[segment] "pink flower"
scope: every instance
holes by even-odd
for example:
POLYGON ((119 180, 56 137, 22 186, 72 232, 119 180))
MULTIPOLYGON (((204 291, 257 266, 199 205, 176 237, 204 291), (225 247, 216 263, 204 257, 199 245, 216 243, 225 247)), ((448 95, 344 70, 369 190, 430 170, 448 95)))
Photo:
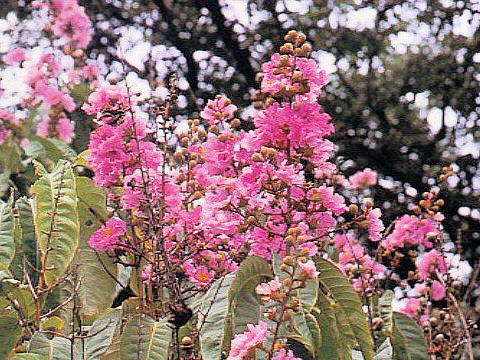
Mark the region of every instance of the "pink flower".
POLYGON ((446 273, 447 264, 446 266, 445 260, 443 256, 440 252, 435 249, 425 253, 417 259, 416 263, 417 269, 420 275, 424 279, 430 276, 431 272, 437 269, 442 273, 446 273))
POLYGON ((116 217, 113 217, 109 220, 92 235, 89 241, 89 246, 94 249, 103 251, 118 247, 121 247, 122 243, 120 240, 126 233, 126 223, 122 220, 116 217))
POLYGON ((48 137, 50 132, 50 117, 47 115, 45 115, 39 123, 38 123, 36 131, 38 136, 44 137, 48 137))
POLYGON ((52 28, 54 34, 75 46, 83 49, 87 47, 92 37, 93 30, 92 29, 91 22, 83 7, 78 5, 77 1, 70 1, 56 0, 48 2, 48 6, 53 10, 55 17, 52 28))
POLYGON ((12 50, 5 56, 4 61, 6 64, 11 65, 24 61, 26 58, 26 53, 25 49, 21 48, 17 48, 13 50, 12 50))
POLYGON ((377 181, 377 172, 369 168, 367 168, 362 171, 358 172, 351 176, 350 176, 349 180, 352 189, 359 189, 376 185, 377 181))
POLYGON ((85 79, 95 80, 100 74, 100 69, 95 65, 87 65, 83 67, 83 77, 87 78, 85 79))
POLYGON ((409 298, 406 302, 404 307, 400 309, 400 313, 401 312, 410 317, 415 317, 420 309, 421 302, 420 299, 414 298, 409 298))
POLYGON ((241 334, 235 336, 231 343, 231 349, 229 354, 227 360, 239 360, 243 359, 248 355, 254 350, 260 346, 265 342, 269 333, 267 323, 260 321, 258 325, 247 324, 247 331, 241 334))
POLYGON ((419 245, 421 244, 431 249, 432 244, 426 235, 430 233, 438 234, 439 230, 435 223, 430 219, 422 219, 414 215, 404 215, 395 222, 395 226, 393 232, 382 242, 382 246, 386 249, 400 248, 409 245, 419 245))
POLYGON ((142 281, 146 283, 150 283, 152 280, 153 275, 153 271, 152 264, 150 263, 147 265, 146 265, 142 271, 141 276, 142 281))
POLYGON ((272 360, 303 360, 300 358, 296 357, 292 351, 293 350, 288 350, 288 352, 283 348, 277 353, 276 353, 272 360))
POLYGON ((438 280, 434 280, 432 284, 432 299, 435 301, 439 301, 445 298, 446 294, 446 289, 438 280))
POLYGON ((277 275, 277 277, 269 282, 260 284, 256 287, 256 293, 260 295, 269 296, 281 289, 282 285, 277 275))
POLYGON ((381 240, 381 234, 382 232, 385 228, 381 219, 381 211, 378 207, 374 209, 370 210, 367 216, 369 232, 369 235, 370 241, 377 242, 381 240))
POLYGON ((262 70, 264 74, 261 86, 262 92, 275 95, 287 89, 296 85, 292 79, 293 71, 298 76, 308 81, 308 92, 303 96, 307 99, 313 101, 319 96, 323 87, 327 81, 327 76, 325 71, 319 71, 315 60, 304 58, 296 58, 288 55, 287 64, 282 64, 282 55, 276 53, 271 56, 271 61, 262 65, 262 70), (279 68, 285 69, 287 71, 278 71, 279 68))
POLYGON ((67 143, 71 142, 74 135, 74 123, 67 118, 63 117, 58 122, 56 126, 56 129, 58 137, 59 138, 63 141, 67 143))
POLYGON ((313 279, 317 277, 318 273, 316 269, 315 263, 311 260, 309 260, 305 263, 299 262, 299 265, 301 269, 301 274, 304 278, 309 279, 313 279))
POLYGON ((209 125, 213 125, 219 123, 232 119, 237 108, 236 106, 232 104, 230 100, 226 97, 222 95, 223 96, 217 96, 216 99, 208 101, 206 106, 200 114, 201 117, 208 122, 209 125))

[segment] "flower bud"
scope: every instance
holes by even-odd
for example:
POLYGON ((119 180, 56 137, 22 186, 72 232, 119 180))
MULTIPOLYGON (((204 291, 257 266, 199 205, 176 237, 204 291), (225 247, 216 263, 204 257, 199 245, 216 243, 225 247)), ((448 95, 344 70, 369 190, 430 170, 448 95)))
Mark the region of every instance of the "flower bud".
POLYGON ((231 123, 231 126, 235 128, 239 127, 241 124, 241 120, 237 118, 234 118, 231 123))
POLYGON ((256 220, 255 216, 252 216, 252 215, 247 218, 247 223, 250 224, 255 224, 257 220, 256 220))
POLYGON ((355 204, 350 204, 349 207, 349 212, 353 213, 354 214, 358 213, 359 210, 357 205, 355 204))

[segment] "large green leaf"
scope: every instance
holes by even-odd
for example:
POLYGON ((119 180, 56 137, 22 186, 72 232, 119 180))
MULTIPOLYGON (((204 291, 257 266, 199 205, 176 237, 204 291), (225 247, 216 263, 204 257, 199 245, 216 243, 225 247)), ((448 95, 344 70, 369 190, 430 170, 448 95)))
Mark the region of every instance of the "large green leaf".
POLYGON ((330 292, 336 302, 340 304, 346 315, 356 339, 361 348, 363 355, 366 360, 372 360, 374 356, 374 345, 366 315, 363 311, 360 299, 349 280, 342 272, 340 268, 330 261, 322 258, 317 258, 316 261, 319 272, 319 280, 322 286, 330 292))
POLYGON ((329 300, 321 294, 319 294, 319 299, 317 303, 318 307, 313 309, 311 314, 315 316, 322 335, 322 343, 320 348, 315 351, 315 360, 323 360, 336 359, 343 360, 345 352, 349 350, 344 346, 342 349, 339 338, 339 334, 334 309, 329 300))
POLYGON ((14 220, 12 208, 12 197, 7 203, 0 201, 0 263, 1 263, 8 267, 13 259, 15 252, 14 225, 14 220))
POLYGON ((20 354, 15 354, 9 359, 12 360, 48 360, 48 356, 31 353, 18 353, 20 354))
MULTIPOLYGON (((20 197, 15 203, 15 211, 18 218, 21 231, 21 246, 16 249, 20 256, 25 255, 33 267, 37 267, 37 247, 33 214, 32 210, 31 201, 25 197, 20 197)), ((26 267, 34 281, 37 275, 30 267, 26 267)))
POLYGON ((394 294, 392 290, 387 290, 380 298, 378 303, 379 307, 380 315, 384 322, 382 329, 383 333, 387 336, 391 336, 393 332, 393 312, 392 303, 394 294))
POLYGON ((61 337, 54 337, 50 340, 44 333, 36 332, 31 339, 29 345, 29 352, 31 353, 45 356, 46 359, 51 360, 72 360, 71 351, 71 344, 69 340, 65 338, 61 337))
POLYGON ((393 349, 391 343, 390 338, 387 338, 381 345, 377 350, 374 357, 374 360, 393 360, 393 349))
POLYGON ((229 290, 235 279, 235 274, 232 273, 216 281, 210 288, 204 296, 199 312, 198 319, 198 326, 201 352, 203 359, 221 359, 222 352, 225 339, 228 334, 229 311, 230 307, 229 298, 229 290))
POLYGON ((87 335, 89 336, 86 341, 85 348, 86 346, 85 356, 87 360, 100 360, 102 356, 109 348, 115 336, 118 332, 122 316, 122 309, 113 309, 94 322, 87 335))
POLYGON ((250 256, 243 261, 236 273, 235 279, 230 288, 229 293, 229 301, 233 316, 233 334, 242 333, 245 329, 247 324, 257 324, 263 316, 263 307, 258 298, 255 292, 255 288, 261 283, 271 280, 273 275, 268 263, 265 259, 255 256, 250 256))
POLYGON ((21 159, 22 151, 18 144, 14 141, 8 138, 4 143, 0 145, 0 167, 7 171, 11 173, 17 173, 21 172, 25 169, 25 165, 23 163, 21 159))
POLYGON ((120 349, 120 360, 168 360, 169 350, 172 334, 172 330, 166 318, 157 322, 150 317, 145 315, 137 315, 129 320, 125 328, 121 338, 120 349))
POLYGON ((49 252, 46 256, 46 269, 45 278, 47 285, 52 285, 66 272, 75 254, 79 243, 80 229, 78 215, 75 177, 70 162, 60 161, 51 173, 47 173, 41 164, 37 164, 37 170, 41 176, 32 187, 32 192, 35 196, 34 216, 35 228, 39 247, 43 253, 49 252))
POLYGON ((8 355, 16 345, 20 338, 23 330, 18 321, 19 321, 18 315, 15 311, 11 310, 2 310, 0 313, 0 358, 4 359, 8 358, 8 355))
MULTIPOLYGON (((81 282, 78 294, 78 298, 81 304, 81 313, 85 320, 94 319, 104 312, 108 308, 112 305, 115 296, 116 288, 116 281, 112 278, 117 276, 117 267, 113 259, 107 256, 103 253, 97 253, 88 245, 88 241, 92 234, 101 224, 99 220, 91 210, 87 206, 85 202, 79 202, 78 208, 81 232, 80 242, 78 251, 73 262, 76 266, 77 272, 81 282)), ((102 210, 101 205, 92 205, 98 207, 98 211, 102 210)), ((103 202, 103 209, 105 205, 103 202)))
POLYGON ((80 203, 84 204, 93 215, 98 218, 99 221, 107 221, 109 217, 108 212, 106 206, 106 195, 105 191, 101 188, 96 187, 94 183, 90 178, 80 176, 76 178, 77 192, 80 203))
POLYGON ((391 338, 394 350, 394 359, 399 360, 428 360, 429 358, 427 345, 424 336, 423 331, 417 323, 416 321, 401 313, 393 312, 393 318, 394 324, 393 335, 391 338))

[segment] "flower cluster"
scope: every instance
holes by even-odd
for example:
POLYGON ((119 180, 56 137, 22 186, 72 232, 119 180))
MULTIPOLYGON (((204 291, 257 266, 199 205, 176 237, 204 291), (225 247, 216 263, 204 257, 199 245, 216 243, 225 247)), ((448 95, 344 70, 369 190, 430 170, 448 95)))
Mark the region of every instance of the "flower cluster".
MULTIPOLYGON (((427 193, 411 215, 403 215, 386 231, 381 212, 369 199, 361 212, 356 204, 347 205, 338 188, 361 189, 376 185, 378 174, 369 168, 350 176, 348 183, 330 160, 335 145, 326 138, 335 132, 330 117, 316 101, 326 81, 326 76, 309 57, 311 49, 301 34, 290 32, 280 54, 275 54, 262 68, 264 72, 260 97, 264 97, 263 108, 253 116, 254 130, 239 130, 242 121, 234 117, 237 107, 224 95, 208 102, 198 119, 187 120, 188 128, 175 130, 171 123, 171 108, 178 94, 172 85, 165 105, 155 108, 155 116, 149 119, 143 116, 136 101, 124 87, 110 85, 97 88, 81 108, 99 125, 91 134, 88 162, 94 173, 94 183, 107 189, 109 205, 122 220, 115 217, 93 235, 89 243, 93 248, 108 251, 125 264, 123 255, 129 255, 126 265, 140 268, 140 278, 146 294, 145 305, 154 308, 159 299, 153 289, 166 288, 171 301, 180 304, 193 293, 204 293, 214 281, 235 270, 248 255, 260 256, 283 274, 257 286, 256 292, 264 303, 266 321, 248 325, 245 332, 234 337, 228 359, 252 358, 259 352, 266 352, 270 359, 298 359, 288 347, 287 338, 278 330, 302 308, 297 292, 319 277, 315 257, 332 254, 369 307, 370 297, 381 292, 381 283, 386 279, 395 291, 400 310, 412 317, 426 316, 428 311, 421 299, 428 296, 435 302, 447 297, 452 260, 441 250, 441 202, 436 191, 427 193), (402 277, 399 264, 406 254, 412 255, 407 279, 402 277)), ((85 77, 97 77, 96 69, 85 69, 85 77)))
POLYGON ((34 1, 32 5, 37 8, 44 9, 50 9, 53 13, 54 19, 52 29, 54 35, 62 39, 75 48, 81 49, 85 49, 88 45, 93 35, 93 31, 91 22, 83 7, 78 5, 77 1, 71 1, 56 0, 52 1, 34 1))

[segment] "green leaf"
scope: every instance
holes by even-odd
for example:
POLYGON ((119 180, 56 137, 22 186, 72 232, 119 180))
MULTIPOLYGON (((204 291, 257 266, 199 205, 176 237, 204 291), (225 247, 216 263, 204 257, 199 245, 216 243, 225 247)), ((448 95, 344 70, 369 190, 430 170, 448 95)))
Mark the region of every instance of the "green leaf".
POLYGON ((241 264, 236 273, 235 279, 230 288, 229 293, 229 301, 233 317, 233 331, 235 334, 242 333, 245 329, 247 324, 257 324, 263 316, 263 307, 258 298, 255 289, 259 284, 273 279, 273 274, 266 259, 256 256, 248 256, 241 264))
POLYGON ((384 322, 382 329, 383 333, 387 336, 391 336, 393 332, 393 314, 392 303, 394 294, 392 290, 387 290, 380 298, 378 304, 380 312, 380 315, 384 322))
POLYGON ((5 170, 11 173, 19 173, 25 170, 25 167, 21 159, 22 151, 18 144, 14 141, 8 138, 4 143, 0 145, 0 166, 5 170))
POLYGON ((19 320, 18 315, 15 311, 11 310, 2 310, 0 313, 0 358, 4 359, 8 358, 9 353, 13 350, 17 343, 19 341, 23 331, 22 327, 18 323, 19 320))
POLYGON ((11 174, 9 170, 4 170, 6 171, 0 172, 0 197, 3 197, 10 187, 10 178, 11 174))
POLYGON ((109 217, 108 212, 106 206, 106 195, 105 191, 101 188, 96 187, 94 183, 90 178, 80 176, 76 178, 77 193, 80 203, 84 204, 91 213, 100 221, 107 221, 109 217))
POLYGON ((138 315, 129 320, 121 337, 120 350, 120 360, 168 360, 169 350, 172 335, 172 331, 167 320, 163 319, 157 322, 148 316, 138 315))
POLYGON ((204 296, 199 312, 198 319, 198 326, 201 352, 203 359, 221 359, 221 356, 226 335, 229 316, 228 316, 230 307, 229 298, 229 290, 235 279, 235 274, 232 273, 216 281, 210 288, 204 296))
POLYGON ((424 336, 423 331, 414 319, 410 318, 404 314, 396 312, 393 312, 393 318, 394 324, 393 335, 391 339, 394 351, 394 359, 399 360, 428 360, 429 358, 427 345, 424 336))
POLYGON ((381 345, 377 350, 375 356, 374 355, 374 360, 393 360, 393 349, 390 340, 390 338, 387 338, 381 345))
MULTIPOLYGON (((34 219, 33 216, 32 207, 29 200, 25 197, 22 197, 16 200, 15 207, 16 215, 18 216, 21 230, 22 239, 21 246, 18 251, 22 253, 21 256, 25 255, 33 267, 36 267, 37 261, 37 245, 35 233, 34 219)), ((27 267, 27 270, 31 270, 30 272, 32 280, 36 280, 36 273, 29 267, 27 267)))
POLYGON ((316 319, 322 335, 322 344, 320 348, 315 351, 315 360, 323 360, 336 359, 343 360, 345 351, 348 351, 345 346, 341 348, 335 314, 334 310, 327 298, 322 295, 319 295, 318 308, 313 308, 312 313, 316 319))
MULTIPOLYGON (((116 291, 116 282, 112 277, 117 277, 117 267, 113 259, 102 253, 97 253, 88 245, 88 241, 93 233, 101 224, 98 218, 90 211, 85 202, 80 201, 78 205, 78 209, 81 233, 81 237, 78 251, 72 263, 77 264, 76 269, 81 282, 78 292, 78 296, 81 306, 80 312, 85 321, 91 321, 96 318, 112 305, 116 291)), ((90 204, 96 207, 98 211, 106 211, 104 203, 103 208, 98 204, 90 204)))
POLYGON ((16 354, 11 357, 10 360, 48 360, 48 357, 43 355, 36 354, 30 353, 18 353, 20 354, 16 354))
POLYGON ((87 157, 90 155, 91 151, 90 150, 86 150, 77 155, 75 162, 76 165, 80 165, 85 167, 90 168, 87 157))
POLYGON ((12 203, 13 199, 12 196, 7 203, 0 201, 0 263, 1 263, 8 267, 13 259, 15 252, 14 225, 14 220, 12 208, 12 203))
POLYGON ((37 164, 41 177, 32 187, 32 192, 35 196, 34 216, 35 228, 39 247, 46 256, 46 268, 45 279, 47 285, 53 285, 68 269, 70 264, 73 259, 79 243, 80 230, 77 205, 75 176, 69 163, 65 161, 60 161, 51 173, 47 173, 41 165, 37 164))
POLYGON ((100 318, 94 322, 87 335, 89 336, 86 342, 86 359, 91 360, 100 360, 102 356, 109 348, 115 336, 118 332, 119 324, 122 318, 122 310, 118 309, 114 309, 109 311, 100 318))
POLYGON ((61 318, 57 316, 54 316, 47 319, 40 324, 42 330, 62 331, 65 325, 65 321, 61 318))
POLYGON ((372 337, 369 330, 370 328, 359 297, 349 280, 333 262, 322 258, 316 258, 317 267, 320 273, 319 280, 323 287, 327 289, 331 294, 336 302, 340 304, 350 324, 352 330, 366 360, 372 360, 374 355, 374 345, 372 337))
POLYGON ((51 360, 71 360, 71 344, 69 340, 65 338, 61 337, 54 337, 50 339, 43 333, 36 332, 32 337, 29 344, 29 352, 34 354, 43 355, 46 359, 51 360))
POLYGON ((316 318, 313 314, 309 313, 304 315, 306 316, 305 317, 307 325, 312 336, 312 340, 314 348, 314 354, 315 354, 320 351, 321 351, 322 345, 322 335, 321 330, 316 318))

